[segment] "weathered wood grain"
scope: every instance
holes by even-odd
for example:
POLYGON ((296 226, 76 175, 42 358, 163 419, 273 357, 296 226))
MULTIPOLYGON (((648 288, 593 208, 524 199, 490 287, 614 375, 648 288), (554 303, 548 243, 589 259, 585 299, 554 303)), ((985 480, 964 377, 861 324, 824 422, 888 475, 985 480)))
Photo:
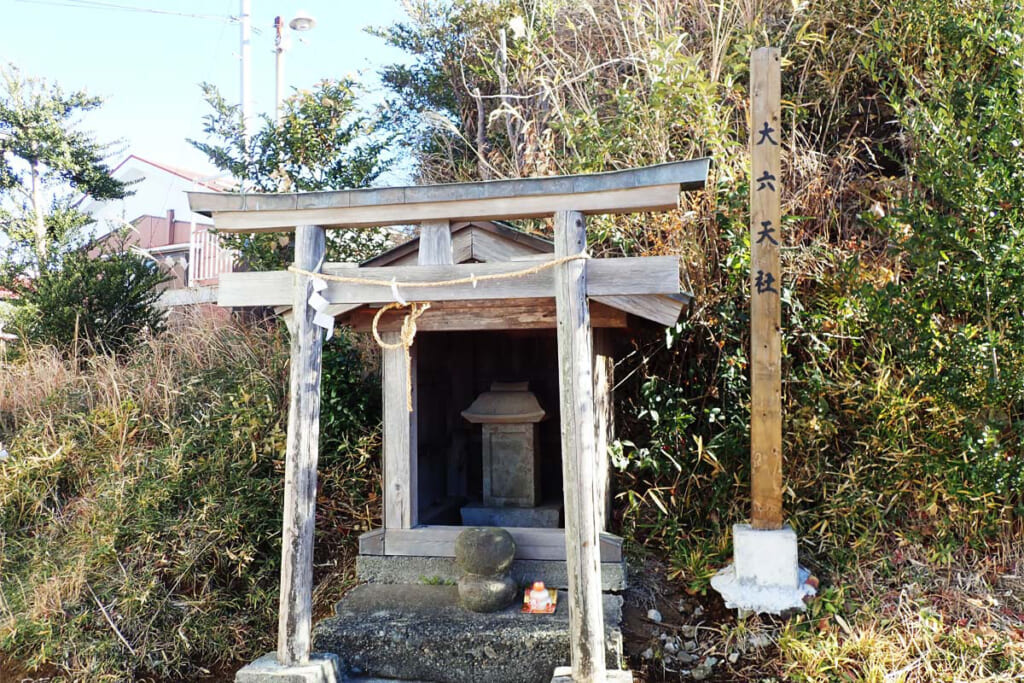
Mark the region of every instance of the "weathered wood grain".
POLYGON ((472 232, 472 259, 483 262, 510 261, 517 257, 536 255, 538 251, 530 244, 506 238, 496 231, 494 232, 479 229, 472 232))
POLYGON ((751 235, 751 438, 752 526, 757 529, 779 529, 783 524, 782 496, 781 337, 781 283, 780 245, 782 241, 780 202, 781 184, 780 146, 780 54, 777 48, 760 48, 753 52, 751 60, 751 135, 750 144, 752 160, 750 193, 751 235))
MULTIPOLYGON (((328 315, 337 318, 357 309, 360 308, 360 304, 330 304, 324 312, 328 315)), ((288 329, 291 330, 294 323, 293 310, 289 307, 276 307, 275 311, 285 322, 288 329)))
MULTIPOLYGON (((574 262, 587 271, 587 296, 609 296, 647 294, 677 294, 679 290, 679 258, 674 256, 658 256, 590 260, 574 262)), ((408 288, 399 291, 407 300, 428 301, 472 300, 550 297, 554 295, 554 267, 530 275, 471 284, 408 288)), ((497 262, 433 266, 421 265, 380 268, 336 267, 331 264, 324 265, 324 272, 342 276, 369 279, 389 285, 392 280, 412 282, 433 282, 498 273, 513 273, 536 265, 531 262, 497 262)), ((218 304, 222 306, 277 306, 291 304, 290 275, 287 271, 223 273, 220 277, 218 304)), ((356 304, 393 301, 390 286, 328 282, 329 287, 323 295, 333 304, 356 304)))
MULTIPOLYGON (((605 642, 599 546, 603 491, 599 490, 598 471, 602 464, 597 452, 594 401, 592 334, 586 297, 588 269, 582 261, 571 261, 556 267, 555 288, 559 366, 559 384, 564 498, 565 506, 565 542, 569 592, 571 665, 576 681, 603 681, 605 672, 605 642)), ((555 214, 555 255, 562 256, 582 252, 586 246, 585 216, 575 211, 564 211, 555 214)))
MULTIPOLYGON (((607 530, 611 516, 612 494, 608 448, 614 437, 614 402, 613 398, 614 376, 614 344, 611 331, 593 326, 594 365, 594 394, 596 437, 596 449, 599 460, 599 466, 596 472, 599 506, 601 518, 600 530, 607 530)), ((591 301, 591 312, 596 303, 591 301)))
POLYGON ((424 222, 421 226, 420 231, 418 258, 418 265, 453 265, 453 241, 449 222, 445 220, 424 222))
POLYGON ((453 262, 457 264, 467 262, 474 259, 473 250, 474 233, 468 229, 463 231, 453 232, 453 262))
POLYGON ((213 213, 215 225, 221 232, 278 232, 287 230, 289 224, 295 221, 317 221, 329 227, 363 228, 447 220, 453 221, 537 218, 548 216, 553 211, 576 205, 583 212, 589 214, 607 214, 670 210, 678 208, 680 184, 673 184, 604 191, 533 196, 523 194, 497 198, 468 199, 414 203, 396 203, 339 207, 303 208, 279 210, 238 210, 213 213))
MULTIPOLYGON (((312 581, 319 430, 322 330, 313 324, 314 311, 306 304, 312 290, 310 277, 296 275, 293 279, 293 310, 302 312, 295 317, 292 333, 286 456, 278 640, 277 658, 284 665, 305 664, 309 660, 312 610, 312 581)), ((295 230, 295 262, 301 269, 314 270, 322 259, 325 249, 325 231, 318 225, 300 225, 295 230)))
MULTIPOLYGON (((418 237, 402 246, 401 253, 397 248, 394 254, 385 253, 374 259, 363 263, 361 267, 374 267, 408 265, 419 265, 419 248, 420 240, 418 237)), ((472 259, 472 246, 473 236, 471 232, 467 230, 451 232, 453 263, 462 263, 472 259)))
MULTIPOLYGON (((454 557, 455 538, 466 528, 461 526, 433 525, 422 525, 412 529, 383 529, 383 554, 401 556, 454 557)), ((516 542, 516 559, 561 561, 566 559, 566 538, 565 529, 513 527, 507 529, 516 542)), ((602 562, 620 562, 622 558, 622 538, 608 533, 600 533, 599 555, 602 562)), ((376 544, 376 537, 370 540, 376 544)))
POLYGON ((381 528, 369 531, 364 533, 359 536, 359 555, 384 555, 384 541, 385 529, 381 528))
MULTIPOLYGON (((476 257, 473 251, 474 238, 481 233, 487 233, 492 236, 517 243, 532 253, 553 253, 553 244, 542 238, 516 230, 501 223, 489 221, 451 223, 450 230, 452 237, 453 263, 462 263, 472 259, 483 261, 488 259, 476 257)), ((377 267, 393 265, 413 265, 418 262, 419 238, 417 237, 364 262, 363 267, 377 267)))
MULTIPOLYGON (((418 456, 416 409, 417 402, 416 379, 416 348, 415 343, 410 349, 412 360, 410 377, 408 373, 404 349, 382 349, 383 420, 385 425, 383 450, 384 470, 384 526, 389 529, 410 529, 418 524, 418 476, 417 472, 418 456), (411 384, 413 393, 413 411, 409 413, 407 405, 407 384, 411 384)), ((400 340, 399 332, 385 332, 381 336, 386 343, 393 344, 400 340)))
MULTIPOLYGON (((404 348, 382 349, 385 436, 384 441, 384 526, 389 529, 410 529, 418 524, 419 458, 417 402, 418 394, 418 381, 416 373, 417 349, 415 343, 408 349, 409 363, 404 348), (408 405, 408 394, 411 390, 412 411, 408 405)), ((450 223, 446 221, 423 222, 420 228, 419 247, 416 251, 419 266, 451 266, 453 259, 453 247, 450 223)), ((383 340, 388 344, 396 344, 401 340, 397 326, 381 334, 383 340)), ((362 271, 383 269, 358 269, 362 271)))
MULTIPOLYGON (((417 330, 422 332, 449 331, 472 331, 526 329, 554 329, 556 325, 555 305, 553 299, 503 299, 483 301, 465 301, 437 302, 417 320, 417 330)), ((592 300, 590 304, 592 328, 627 328, 629 318, 625 312, 592 300)), ((363 307, 344 316, 340 319, 357 332, 370 332, 377 307, 363 307)), ((378 331, 398 331, 406 314, 390 311, 380 317, 378 331)))
POLYGON ((658 295, 617 295, 613 296, 602 296, 592 297, 592 299, 630 313, 644 319, 664 325, 674 325, 678 320, 688 298, 679 299, 658 295))
POLYGON ((543 217, 559 210, 576 210, 586 213, 609 213, 663 210, 677 206, 679 191, 704 187, 710 162, 707 158, 604 173, 570 176, 532 178, 438 185, 283 194, 188 193, 191 210, 214 216, 217 229, 226 231, 289 230, 296 224, 309 223, 350 227, 418 223, 429 220, 462 221, 543 217))

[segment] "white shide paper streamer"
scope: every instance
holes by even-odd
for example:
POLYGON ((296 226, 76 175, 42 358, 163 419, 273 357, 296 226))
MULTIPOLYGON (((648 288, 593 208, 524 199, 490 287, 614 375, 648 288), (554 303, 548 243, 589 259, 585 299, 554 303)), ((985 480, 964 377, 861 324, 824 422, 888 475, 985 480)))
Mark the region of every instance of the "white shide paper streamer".
POLYGON ((308 300, 308 305, 315 311, 313 323, 325 330, 325 340, 330 339, 334 330, 334 317, 326 313, 329 302, 321 293, 328 288, 328 283, 324 280, 320 278, 314 278, 312 282, 312 287, 313 291, 308 300))

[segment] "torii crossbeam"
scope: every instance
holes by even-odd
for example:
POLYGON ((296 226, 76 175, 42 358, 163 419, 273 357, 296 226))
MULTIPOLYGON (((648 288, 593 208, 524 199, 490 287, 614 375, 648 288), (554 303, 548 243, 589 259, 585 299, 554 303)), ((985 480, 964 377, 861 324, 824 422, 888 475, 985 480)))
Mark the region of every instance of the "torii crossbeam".
MULTIPOLYGON (((212 216, 219 232, 295 231, 295 267, 305 273, 318 270, 324 257, 326 229, 412 224, 430 227, 431 241, 441 245, 436 260, 382 270, 343 264, 325 264, 320 272, 351 280, 333 283, 322 293, 331 304, 381 303, 397 300, 391 281, 427 283, 521 272, 525 263, 451 264, 450 224, 460 221, 554 217, 555 265, 515 278, 425 287, 401 292, 402 297, 417 301, 553 298, 556 306, 567 570, 569 582, 571 660, 573 680, 603 682, 613 673, 605 671, 605 645, 600 570, 601 497, 595 475, 604 456, 596 448, 591 324, 588 297, 642 298, 680 293, 678 258, 567 259, 586 252, 585 215, 672 210, 678 207, 679 191, 703 188, 710 163, 708 158, 598 174, 437 185, 290 194, 188 193, 192 211, 212 216)), ((323 337, 308 303, 314 280, 309 275, 280 272, 221 274, 220 306, 292 306, 291 369, 282 548, 282 573, 277 657, 282 666, 305 666, 310 655, 313 541, 319 431, 320 370, 323 337)), ((385 482, 385 501, 409 495, 400 482, 385 482)))

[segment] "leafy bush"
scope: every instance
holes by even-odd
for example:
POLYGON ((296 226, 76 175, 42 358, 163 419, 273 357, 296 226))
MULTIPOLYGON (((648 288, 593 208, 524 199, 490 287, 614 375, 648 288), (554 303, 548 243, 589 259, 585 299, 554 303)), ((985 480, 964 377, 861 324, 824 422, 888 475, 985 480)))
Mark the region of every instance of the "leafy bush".
POLYGON ((933 398, 936 410, 965 416, 961 431, 941 447, 951 455, 946 472, 951 487, 964 488, 974 495, 989 492, 1024 506, 1024 471, 1019 460, 1024 439, 1024 236, 1024 127, 1020 119, 1021 84, 1024 80, 1024 15, 1019 7, 998 4, 983 11, 973 7, 951 8, 932 0, 920 0, 912 5, 916 21, 880 42, 878 50, 864 61, 871 72, 878 74, 890 104, 908 136, 907 161, 913 181, 901 194, 889 197, 891 212, 877 223, 891 243, 890 255, 895 267, 887 282, 862 293, 877 326, 890 325, 892 352, 906 368, 910 390, 933 398), (923 52, 911 62, 902 54, 911 32, 923 52))
POLYGON ((15 280, 21 308, 16 315, 16 326, 21 328, 28 339, 37 343, 53 345, 68 351, 77 344, 79 349, 121 353, 137 341, 143 333, 156 334, 164 328, 164 311, 155 306, 160 293, 157 287, 167 279, 152 262, 128 251, 113 251, 93 257, 81 249, 64 255, 52 269, 47 269, 31 280, 15 280))
POLYGON ((1022 289, 1020 99, 1022 32, 1017 3, 874 2, 747 5, 689 0, 662 3, 464 2, 418 5, 408 21, 382 33, 415 60, 384 72, 396 107, 422 114, 405 136, 431 183, 483 177, 585 172, 708 155, 715 159, 706 192, 684 195, 679 213, 591 220, 589 249, 596 254, 680 254, 696 304, 691 318, 661 336, 642 339, 620 366, 617 466, 617 518, 634 549, 667 558, 674 575, 705 591, 709 576, 729 558, 729 524, 749 517, 748 116, 748 66, 751 47, 776 44, 783 52, 783 196, 787 244, 783 252, 785 512, 800 532, 807 562, 827 578, 880 551, 894 536, 927 546, 929 559, 948 560, 953 549, 991 544, 1020 518, 1022 438, 1022 289))

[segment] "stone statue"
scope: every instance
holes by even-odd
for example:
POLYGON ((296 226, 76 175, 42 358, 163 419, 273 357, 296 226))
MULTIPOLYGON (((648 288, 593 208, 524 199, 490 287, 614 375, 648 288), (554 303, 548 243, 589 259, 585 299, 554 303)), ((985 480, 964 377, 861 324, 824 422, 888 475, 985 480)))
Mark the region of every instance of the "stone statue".
POLYGON ((510 569, 515 553, 515 542, 510 533, 504 529, 493 527, 470 527, 460 533, 455 542, 455 561, 465 574, 457 581, 460 604, 467 609, 477 612, 493 612, 507 607, 515 599, 517 586, 510 576, 510 569))

